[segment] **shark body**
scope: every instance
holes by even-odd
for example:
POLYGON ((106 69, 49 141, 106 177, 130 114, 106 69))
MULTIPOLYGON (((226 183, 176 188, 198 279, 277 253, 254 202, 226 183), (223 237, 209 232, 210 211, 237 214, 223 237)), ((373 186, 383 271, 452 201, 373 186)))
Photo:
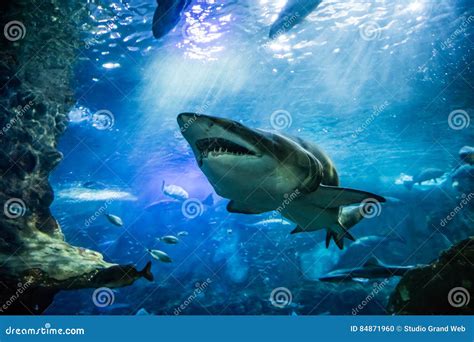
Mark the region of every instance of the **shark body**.
POLYGON ((191 147, 199 166, 215 190, 217 194, 230 200, 226 208, 230 212, 244 214, 258 214, 275 210, 298 225, 292 233, 309 232, 323 229, 327 230, 326 242, 327 246, 332 238, 342 250, 344 237, 354 240, 347 230, 363 218, 360 203, 367 200, 385 202, 385 198, 368 192, 339 187, 339 180, 337 172, 331 159, 318 147, 301 139, 288 137, 279 133, 249 128, 233 120, 192 113, 181 113, 177 119, 183 135, 191 147))
POLYGON ((319 279, 320 281, 331 282, 356 281, 371 279, 386 278, 394 276, 403 276, 408 271, 414 268, 416 266, 401 266, 387 265, 381 262, 376 257, 371 257, 362 267, 358 267, 346 269, 340 269, 330 272, 319 279))

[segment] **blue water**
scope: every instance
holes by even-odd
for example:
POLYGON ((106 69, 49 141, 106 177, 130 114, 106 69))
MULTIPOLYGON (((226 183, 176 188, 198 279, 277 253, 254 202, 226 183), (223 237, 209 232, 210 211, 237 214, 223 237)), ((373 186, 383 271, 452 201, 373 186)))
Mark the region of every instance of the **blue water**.
MULTIPOLYGON (((459 164, 458 149, 474 142, 474 131, 468 123, 473 114, 473 10, 469 1, 325 1, 300 25, 274 40, 268 40, 268 30, 286 1, 247 0, 195 1, 187 9, 175 30, 160 40, 153 39, 150 28, 156 1, 131 1, 99 1, 103 5, 90 4, 90 23, 84 23, 82 35, 86 43, 79 53, 75 82, 77 103, 69 114, 71 124, 59 144, 65 158, 50 178, 56 195, 52 210, 71 244, 100 251, 108 262, 143 265, 153 259, 154 283, 141 279, 132 286, 114 290, 115 304, 101 309, 93 304, 93 290, 61 292, 47 312, 51 314, 135 314, 141 307, 154 314, 176 314, 176 308, 186 303, 180 314, 349 314, 380 282, 329 284, 317 281, 318 277, 336 267, 360 265, 373 254, 388 264, 415 265, 434 261, 441 251, 474 233, 472 210, 462 212, 446 230, 438 224, 457 204, 461 193, 470 193, 474 188, 454 189, 448 175, 459 164), (268 214, 246 216, 226 213, 227 200, 217 196, 200 170, 175 120, 178 113, 186 111, 230 118, 253 128, 273 129, 317 143, 333 158, 343 185, 401 199, 397 205, 384 206, 378 216, 364 220, 350 231, 357 237, 376 235, 403 236, 404 244, 392 242, 354 248, 349 252, 324 247, 324 232, 289 235, 294 226, 275 223, 261 227, 252 225, 273 215, 268 214), (182 187, 192 198, 201 202, 213 192, 214 205, 199 207, 200 215, 192 219, 183 215, 182 203, 162 194, 161 182, 182 187), (402 183, 425 168, 440 168, 447 173, 438 183, 428 182, 408 190, 402 183), (271 304, 271 292, 282 286, 291 292, 291 302, 281 308, 271 304), (174 261, 167 265, 151 258, 145 249, 154 248, 167 252, 174 261), (188 232, 177 245, 166 245, 155 240, 162 235, 175 235, 182 230, 188 232), (120 216, 124 222, 122 229, 110 224, 102 214, 106 212, 120 216), (451 112, 461 110, 462 127, 453 125, 451 112), (160 199, 169 201, 154 211, 144 209, 160 199), (284 115, 283 127, 274 121, 275 113, 284 115), (204 282, 209 283, 199 294, 188 300, 204 282)), ((388 298, 400 278, 393 277, 383 284, 383 290, 361 310, 360 314, 384 314, 388 298)))

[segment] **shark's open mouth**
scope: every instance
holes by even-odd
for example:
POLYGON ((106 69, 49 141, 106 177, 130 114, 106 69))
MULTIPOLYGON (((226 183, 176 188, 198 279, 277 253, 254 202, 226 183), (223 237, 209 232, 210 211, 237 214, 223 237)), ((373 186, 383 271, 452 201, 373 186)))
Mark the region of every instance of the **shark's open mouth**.
POLYGON ((222 138, 206 138, 204 139, 200 139, 196 141, 196 146, 200 153, 198 160, 201 167, 202 163, 202 160, 208 157, 210 153, 214 156, 223 155, 230 155, 241 156, 243 155, 256 156, 257 154, 245 147, 226 139, 222 138))

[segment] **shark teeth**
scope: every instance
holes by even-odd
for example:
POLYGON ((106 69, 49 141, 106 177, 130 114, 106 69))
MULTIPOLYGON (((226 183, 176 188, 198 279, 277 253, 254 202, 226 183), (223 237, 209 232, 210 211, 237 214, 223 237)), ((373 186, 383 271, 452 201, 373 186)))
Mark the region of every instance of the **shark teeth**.
POLYGON ((208 157, 210 152, 214 156, 228 155, 239 156, 250 155, 255 156, 256 154, 252 151, 240 145, 228 140, 221 138, 209 138, 196 141, 196 146, 200 153, 200 160, 208 157))

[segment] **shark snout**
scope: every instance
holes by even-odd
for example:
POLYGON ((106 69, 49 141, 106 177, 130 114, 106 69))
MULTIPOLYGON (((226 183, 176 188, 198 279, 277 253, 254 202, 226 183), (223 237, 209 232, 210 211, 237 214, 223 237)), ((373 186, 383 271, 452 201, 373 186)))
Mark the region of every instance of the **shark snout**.
POLYGON ((178 124, 182 131, 185 129, 189 128, 191 124, 198 120, 202 115, 194 113, 181 113, 177 116, 177 120, 178 124))

